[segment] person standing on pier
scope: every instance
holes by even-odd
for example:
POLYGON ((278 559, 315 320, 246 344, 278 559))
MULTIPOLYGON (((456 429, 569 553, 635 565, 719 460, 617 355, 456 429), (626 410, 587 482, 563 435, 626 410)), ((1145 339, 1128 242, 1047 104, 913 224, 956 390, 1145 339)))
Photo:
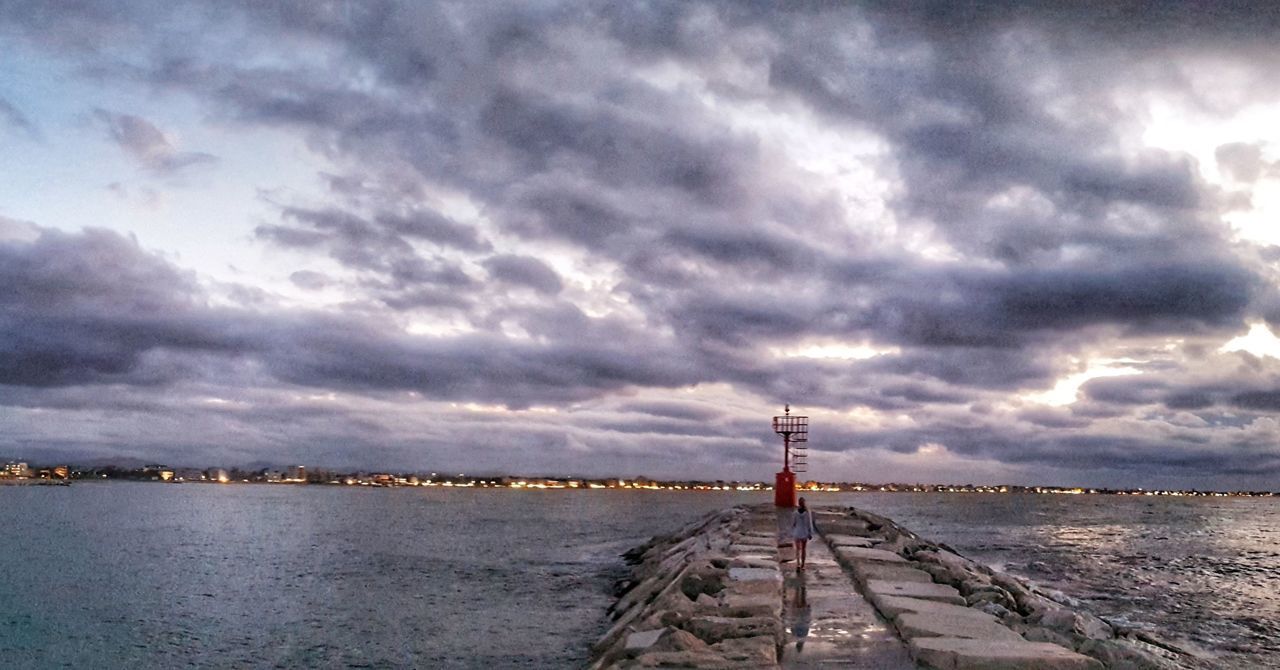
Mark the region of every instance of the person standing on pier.
POLYGON ((807 543, 813 536, 815 531, 812 514, 807 507, 805 498, 799 497, 798 505, 792 521, 792 535, 797 563, 797 571, 801 571, 805 568, 807 543))

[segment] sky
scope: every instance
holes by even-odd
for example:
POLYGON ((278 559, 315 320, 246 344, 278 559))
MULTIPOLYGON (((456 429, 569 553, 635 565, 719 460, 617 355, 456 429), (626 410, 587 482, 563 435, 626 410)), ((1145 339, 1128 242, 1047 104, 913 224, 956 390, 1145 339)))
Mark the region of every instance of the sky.
POLYGON ((781 443, 768 422, 787 403, 811 419, 809 478, 827 480, 1280 490, 1280 227, 1280 10, 1268 3, 1084 2, 1037 8, 1038 3, 628 2, 0 1, 0 457, 40 462, 158 462, 191 467, 301 463, 319 467, 768 480, 781 465, 781 443))

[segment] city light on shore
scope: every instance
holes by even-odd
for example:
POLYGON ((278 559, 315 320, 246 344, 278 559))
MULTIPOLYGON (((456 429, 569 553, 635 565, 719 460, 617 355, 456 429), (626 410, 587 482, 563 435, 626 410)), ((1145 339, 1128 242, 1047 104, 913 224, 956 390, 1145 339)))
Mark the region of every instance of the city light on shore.
MULTIPOLYGON (((772 492, 775 487, 763 481, 658 480, 645 477, 584 477, 495 475, 491 476, 446 475, 438 473, 344 472, 319 467, 293 466, 280 470, 269 468, 253 470, 215 468, 199 469, 152 465, 129 469, 116 467, 84 468, 63 465, 33 467, 23 462, 8 462, 0 471, 0 483, 23 483, 115 480, 144 481, 168 484, 211 483, 222 484, 259 484, 285 486, 320 485, 385 488, 416 487, 451 489, 505 489, 523 491, 595 490, 759 493, 772 492)), ((1044 486, 953 484, 836 482, 805 481, 796 483, 796 491, 808 494, 845 493, 873 493, 1109 495, 1193 497, 1225 497, 1229 496, 1274 497, 1276 493, 1263 491, 1219 491, 1133 488, 1129 489, 1044 486)))

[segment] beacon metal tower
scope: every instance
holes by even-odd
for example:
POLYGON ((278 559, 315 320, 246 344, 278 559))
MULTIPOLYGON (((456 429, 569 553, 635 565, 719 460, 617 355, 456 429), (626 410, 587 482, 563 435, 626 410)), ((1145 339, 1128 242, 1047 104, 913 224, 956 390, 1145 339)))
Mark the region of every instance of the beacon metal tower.
POLYGON ((775 506, 788 508, 796 506, 795 473, 807 472, 807 446, 808 416, 790 416, 790 406, 786 404, 783 416, 774 416, 772 421, 773 431, 783 437, 784 449, 783 469, 775 475, 775 506))

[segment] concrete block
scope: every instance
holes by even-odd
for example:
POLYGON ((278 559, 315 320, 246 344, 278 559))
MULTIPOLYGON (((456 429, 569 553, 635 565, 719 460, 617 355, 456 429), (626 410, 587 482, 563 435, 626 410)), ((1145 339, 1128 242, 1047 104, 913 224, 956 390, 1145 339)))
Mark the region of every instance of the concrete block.
POLYGON ((824 535, 825 539, 832 548, 843 547, 850 547, 871 548, 874 543, 870 538, 861 537, 850 535, 824 535))
POLYGON ((729 580, 732 582, 750 582, 763 581, 781 583, 782 579, 777 567, 731 567, 729 570, 729 580))
POLYGON ((996 617, 976 609, 940 602, 915 598, 889 595, 877 597, 873 602, 879 612, 887 618, 894 619, 903 613, 912 612, 944 613, 956 616, 966 616, 995 622, 996 617))
POLYGON ((934 637, 918 637, 910 641, 910 652, 917 661, 931 668, 948 670, 1104 670, 1104 666, 1097 660, 1068 650, 1057 645, 1042 643, 934 637))
POLYGON ((873 562, 853 563, 851 569, 859 585, 864 587, 869 580, 880 580, 898 582, 911 582, 932 583, 932 578, 928 573, 905 565, 873 562))
POLYGON ((865 589, 874 603, 877 597, 890 596, 900 596, 942 602, 965 607, 966 602, 956 589, 948 585, 919 582, 895 582, 873 579, 866 582, 865 589))
POLYGON ((908 563, 905 559, 895 553, 878 549, 851 547, 838 547, 832 551, 842 563, 851 564, 859 562, 875 561, 885 563, 908 563))
POLYGON ((765 616, 780 617, 782 610, 782 602, 779 594, 746 594, 730 593, 724 595, 721 599, 720 615, 738 617, 765 616))
POLYGON ((738 568, 743 567, 769 569, 777 570, 778 561, 770 556, 759 554, 744 554, 735 557, 729 560, 727 565, 731 568, 738 568))
POLYGON ((959 616, 953 614, 908 612, 900 615, 894 619, 894 625, 902 636, 909 640, 919 637, 947 637, 977 639, 1017 641, 1023 641, 1022 637, 1012 630, 994 621, 965 615, 959 616))
POLYGON ((771 557, 775 555, 774 548, 761 545, 748 545, 735 543, 728 546, 726 552, 730 557, 746 555, 762 555, 771 557))

